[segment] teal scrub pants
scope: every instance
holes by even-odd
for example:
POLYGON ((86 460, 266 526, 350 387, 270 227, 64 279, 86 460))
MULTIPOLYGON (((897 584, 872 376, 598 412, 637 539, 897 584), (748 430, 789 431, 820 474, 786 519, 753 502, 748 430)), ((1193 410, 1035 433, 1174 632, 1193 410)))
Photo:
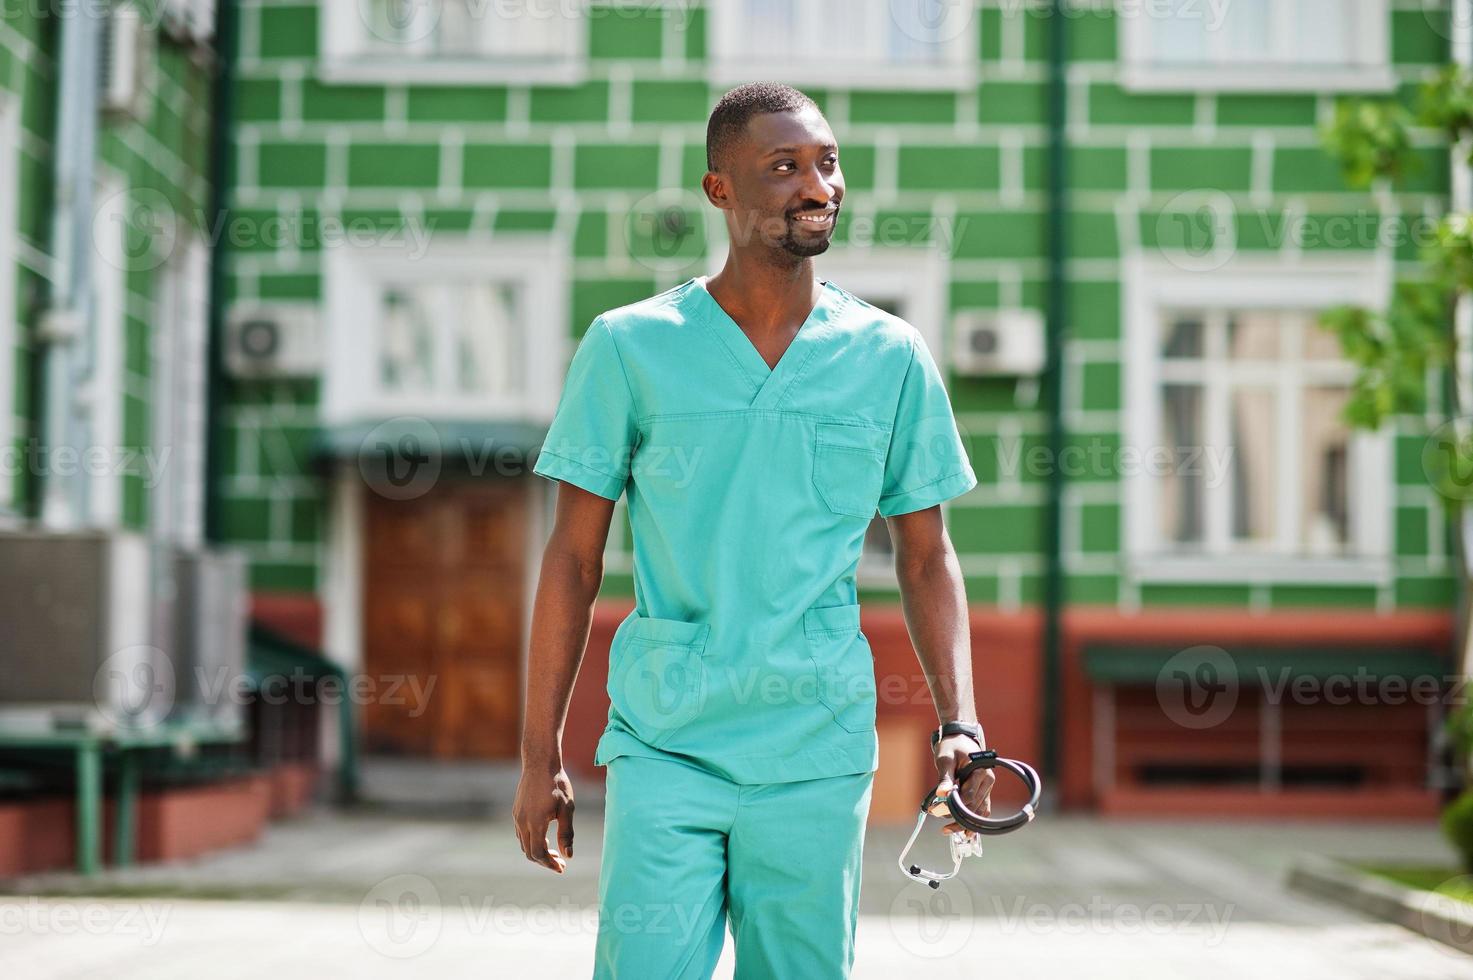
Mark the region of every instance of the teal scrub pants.
POLYGON ((674 758, 620 756, 607 763, 604 844, 599 885, 599 919, 594 980, 709 980, 722 951, 728 914, 735 943, 735 980, 821 980, 850 976, 861 884, 861 858, 874 774, 870 772, 780 783, 739 784, 674 758))

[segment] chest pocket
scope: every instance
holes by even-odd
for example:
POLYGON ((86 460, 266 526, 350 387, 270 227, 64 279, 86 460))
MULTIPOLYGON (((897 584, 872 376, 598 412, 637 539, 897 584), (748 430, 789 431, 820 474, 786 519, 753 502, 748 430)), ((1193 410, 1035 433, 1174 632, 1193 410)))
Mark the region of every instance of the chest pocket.
POLYGON ((883 482, 885 459, 889 437, 883 430, 839 423, 817 423, 813 456, 813 480, 819 494, 832 512, 839 515, 868 519, 876 513, 883 482))

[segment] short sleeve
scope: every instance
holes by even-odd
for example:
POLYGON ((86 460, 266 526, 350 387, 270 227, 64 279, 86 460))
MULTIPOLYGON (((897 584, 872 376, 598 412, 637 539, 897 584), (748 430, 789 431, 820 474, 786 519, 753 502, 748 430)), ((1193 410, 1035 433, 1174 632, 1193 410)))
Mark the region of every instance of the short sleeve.
POLYGON ((564 481, 611 500, 618 500, 629 478, 637 431, 634 400, 614 338, 606 322, 599 316, 580 340, 571 360, 555 414, 533 468, 534 473, 549 479, 564 481))
POLYGON ((963 494, 977 485, 940 373, 926 345, 918 337, 913 340, 911 359, 901 389, 885 467, 884 484, 878 507, 881 516, 889 517, 930 507, 963 494))

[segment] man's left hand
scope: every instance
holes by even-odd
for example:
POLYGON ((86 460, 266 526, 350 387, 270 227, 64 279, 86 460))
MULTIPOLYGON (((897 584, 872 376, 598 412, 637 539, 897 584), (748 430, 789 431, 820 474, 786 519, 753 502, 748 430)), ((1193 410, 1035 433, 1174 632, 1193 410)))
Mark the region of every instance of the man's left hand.
MULTIPOLYGON (((954 782, 955 774, 970 761, 970 753, 984 750, 986 746, 967 734, 957 734, 944 737, 934 746, 935 758, 940 780, 935 793, 939 797, 945 797, 957 791, 954 782)), ((996 780, 993 770, 979 767, 968 776, 960 788, 961 798, 968 809, 983 816, 990 816, 991 810, 990 792, 996 780)), ((965 830, 957 822, 949 822, 940 829, 943 834, 965 830)), ((966 830, 967 840, 975 839, 976 832, 966 830)))

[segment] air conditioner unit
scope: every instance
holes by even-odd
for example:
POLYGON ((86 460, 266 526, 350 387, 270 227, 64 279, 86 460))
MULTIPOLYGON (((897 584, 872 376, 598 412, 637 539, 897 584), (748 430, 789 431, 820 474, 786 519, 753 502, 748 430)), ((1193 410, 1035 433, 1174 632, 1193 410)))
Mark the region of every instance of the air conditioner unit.
POLYGON ((174 613, 175 631, 172 653, 176 692, 172 717, 178 720, 207 722, 237 729, 244 723, 240 684, 245 673, 249 615, 248 568, 244 553, 231 549, 179 549, 174 564, 174 613))
POLYGON ((78 727, 101 731, 151 726, 163 720, 173 705, 172 675, 166 652, 151 644, 150 549, 146 538, 130 532, 88 532, 66 533, 21 530, 0 532, 0 622, 5 625, 0 647, 0 716, 8 726, 39 728, 78 727))
POLYGON ((214 35, 216 0, 162 0, 161 7, 162 18, 160 27, 171 37, 183 42, 204 42, 214 35))
POLYGON ((312 376, 321 369, 321 334, 319 309, 312 304, 271 304, 236 307, 228 317, 226 361, 229 372, 238 377, 275 377, 312 376))
POLYGON ((1029 309, 1009 309, 990 311, 969 311, 957 315, 954 322, 953 342, 950 352, 951 364, 956 374, 975 377, 996 376, 1020 376, 1041 374, 1045 365, 1044 320, 1041 312, 1029 309))
POLYGON ((142 72, 146 59, 146 35, 140 10, 136 6, 114 4, 109 11, 102 30, 99 53, 99 108, 105 112, 137 117, 142 87, 142 72))

